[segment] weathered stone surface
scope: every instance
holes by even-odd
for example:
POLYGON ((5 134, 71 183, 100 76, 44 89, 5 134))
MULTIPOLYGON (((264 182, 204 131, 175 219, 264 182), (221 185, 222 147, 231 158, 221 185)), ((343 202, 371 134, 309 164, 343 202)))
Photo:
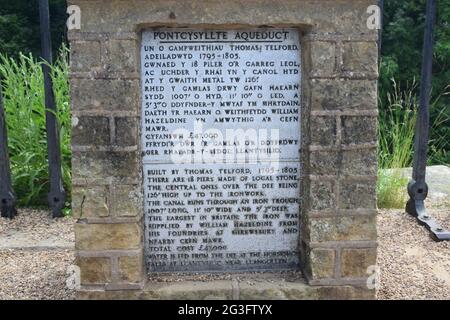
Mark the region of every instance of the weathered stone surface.
POLYGON ((167 283, 163 284, 157 283, 148 283, 146 288, 143 293, 142 298, 147 299, 176 300, 233 300, 233 288, 232 281, 218 280, 211 282, 198 282, 190 281, 178 283, 167 283))
POLYGON ((353 34, 357 35, 364 34, 377 38, 377 31, 367 29, 367 7, 373 3, 369 0, 355 1, 350 0, 340 1, 338 6, 334 0, 321 1, 318 8, 317 2, 304 0, 285 0, 278 2, 263 0, 244 2, 238 0, 209 2, 206 6, 203 1, 193 0, 169 2, 162 0, 148 2, 141 0, 119 1, 87 1, 71 0, 67 3, 79 5, 83 13, 82 32, 111 32, 118 31, 119 27, 121 32, 134 32, 137 26, 153 24, 164 25, 172 25, 176 23, 182 25, 202 24, 219 25, 231 24, 236 25, 311 25, 314 31, 329 33, 353 34))
POLYGON ((314 175, 337 175, 339 172, 340 164, 341 162, 339 153, 335 151, 315 151, 310 153, 310 173, 314 175))
POLYGON ((348 150, 339 152, 333 151, 315 151, 310 153, 310 166, 311 174, 318 175, 361 175, 376 176, 377 172, 377 155, 375 147, 372 149, 366 149, 348 150))
POLYGON ((367 269, 368 267, 376 264, 376 258, 377 248, 368 248, 366 249, 343 249, 341 253, 342 266, 341 267, 341 273, 342 277, 351 278, 364 278, 368 277, 367 269))
POLYGON ((109 206, 109 192, 108 187, 104 186, 73 186, 72 193, 72 213, 75 219, 81 218, 85 219, 94 218, 101 218, 109 216, 110 211, 109 206))
POLYGON ((108 41, 106 46, 108 59, 106 64, 105 69, 111 72, 117 72, 115 71, 126 72, 136 72, 138 64, 137 46, 136 41, 132 40, 115 40, 113 39, 108 41))
POLYGON ((123 300, 135 299, 142 300, 251 300, 309 300, 374 299, 376 291, 365 288, 345 285, 341 286, 310 286, 303 281, 299 280, 293 282, 289 282, 282 280, 267 280, 261 279, 250 282, 246 281, 237 282, 219 280, 203 282, 184 281, 173 283, 147 283, 145 290, 123 290, 117 291, 83 290, 77 292, 77 299, 82 300, 90 300, 94 299, 123 300))
POLYGON ((142 275, 144 272, 143 267, 144 269, 142 254, 137 256, 124 256, 118 258, 119 274, 120 280, 125 282, 136 283, 142 281, 142 275))
POLYGON ((337 225, 337 234, 339 239, 357 241, 376 241, 377 237, 377 227, 376 220, 377 218, 375 214, 371 215, 361 216, 351 216, 341 217, 337 225))
POLYGON ((342 142, 347 145, 365 143, 373 143, 377 142, 377 117, 355 116, 344 116, 341 123, 342 125, 342 142))
POLYGON ((376 209, 376 181, 366 181, 350 180, 348 181, 342 181, 340 188, 340 209, 376 209))
POLYGON ((378 47, 376 42, 344 42, 343 65, 344 71, 357 72, 363 72, 369 74, 373 74, 377 75, 378 71, 378 47))
POLYGON ((362 175, 377 176, 377 152, 376 147, 371 149, 348 150, 343 152, 343 159, 341 167, 341 172, 346 175, 362 175))
POLYGON ((322 242, 339 241, 373 241, 377 239, 376 220, 376 215, 362 215, 360 216, 338 216, 326 218, 316 218, 310 217, 309 222, 310 236, 309 241, 318 243, 322 242))
POLYGON ((316 41, 310 42, 311 60, 311 72, 312 76, 317 75, 323 76, 326 75, 330 75, 335 72, 336 60, 336 46, 334 42, 316 41))
POLYGON ((336 124, 336 117, 311 117, 310 123, 311 131, 311 144, 315 145, 328 146, 336 144, 336 135, 337 131, 336 124))
MULTIPOLYGON (((172 284, 151 283, 143 290, 122 290, 120 286, 125 283, 136 287, 145 272, 139 268, 139 257, 120 257, 114 261, 114 276, 112 282, 102 261, 85 262, 81 271, 90 272, 91 266, 98 265, 88 281, 111 281, 104 291, 79 291, 80 298, 201 299, 275 299, 336 299, 373 298, 375 292, 355 286, 348 286, 334 271, 334 263, 341 263, 342 277, 351 279, 368 276, 356 264, 364 265, 372 259, 372 249, 343 249, 339 260, 334 253, 344 246, 362 245, 356 242, 376 240, 375 216, 358 215, 358 209, 375 209, 375 182, 353 176, 376 174, 374 149, 350 150, 344 146, 376 142, 376 117, 358 111, 375 111, 377 107, 377 82, 373 80, 377 73, 376 30, 367 30, 367 6, 374 4, 368 0, 354 1, 350 0, 334 1, 284 0, 277 2, 264 0, 246 1, 232 0, 205 2, 194 0, 181 1, 107 0, 87 1, 70 0, 69 4, 80 5, 83 14, 81 31, 69 31, 72 42, 72 105, 77 117, 88 115, 104 116, 82 126, 85 130, 74 127, 74 146, 88 146, 113 143, 111 150, 131 150, 139 144, 138 116, 140 104, 140 82, 136 74, 140 63, 137 51, 141 30, 156 25, 214 25, 218 28, 230 24, 239 27, 265 25, 300 25, 308 42, 306 46, 302 76, 325 77, 330 79, 306 79, 303 88, 305 107, 302 113, 302 126, 309 134, 302 140, 317 146, 334 147, 339 137, 345 151, 309 151, 307 144, 301 145, 304 174, 316 176, 311 179, 304 178, 302 194, 302 238, 313 247, 303 251, 312 253, 305 257, 313 279, 326 279, 337 285, 330 287, 312 287, 302 282, 294 283, 278 280, 273 282, 259 281, 254 285, 246 282, 236 283, 232 281, 196 283, 185 282, 172 284), (318 176, 334 176, 320 181, 316 181, 318 176), (106 125, 106 117, 115 117, 106 125), (324 218, 334 212, 339 216, 324 218), (309 110, 319 111, 311 117, 309 110), (315 248, 314 243, 328 248, 315 248), (351 212, 356 212, 351 216, 340 216, 351 212), (335 120, 341 115, 341 124, 335 120)), ((82 218, 133 218, 143 213, 137 195, 139 187, 130 185, 140 178, 139 152, 82 152, 73 150, 73 175, 76 181, 94 181, 100 183, 122 180, 118 185, 113 185, 111 191, 116 201, 104 198, 109 194, 109 187, 74 187, 74 207, 82 205, 84 213, 74 208, 74 215, 82 218)), ((125 250, 142 248, 142 224, 106 224, 92 225, 79 223, 76 227, 77 250, 125 250)))
POLYGON ((143 204, 141 188, 139 186, 131 185, 116 185, 115 188, 114 198, 115 206, 115 215, 119 217, 135 217, 142 214, 142 210, 139 209, 143 204))
POLYGON ((80 111, 124 111, 137 112, 139 105, 139 80, 117 80, 95 79, 71 79, 71 97, 73 110, 80 111))
POLYGON ((96 151, 82 152, 76 151, 78 152, 73 152, 72 159, 73 175, 79 179, 90 179, 95 178, 106 179, 110 177, 120 178, 124 177, 137 178, 139 175, 139 169, 138 152, 96 151))
POLYGON ((72 72, 89 72, 94 70, 100 67, 101 63, 101 47, 100 42, 96 41, 75 41, 71 43, 71 48, 70 53, 71 57, 70 62, 71 63, 70 67, 72 72))
POLYGON ((377 108, 377 81, 373 80, 343 80, 315 79, 310 81, 311 89, 311 106, 312 110, 373 110, 377 108))
POLYGON ((320 291, 313 289, 303 282, 278 282, 272 283, 268 281, 261 282, 249 283, 244 281, 244 282, 239 283, 239 299, 242 300, 312 300, 320 298, 320 291))
POLYGON ((335 299, 340 300, 374 300, 376 297, 376 290, 371 290, 364 286, 358 287, 360 286, 340 286, 335 288, 336 292, 335 299))
POLYGON ((111 281, 111 263, 110 258, 104 257, 77 257, 75 263, 79 267, 81 271, 81 284, 84 285, 99 284, 103 284, 111 281))
POLYGON ((110 144, 110 131, 109 120, 107 117, 95 116, 78 116, 80 117, 73 116, 72 121, 72 144, 75 146, 88 146, 92 145, 103 146, 110 144))
POLYGON ((335 274, 335 250, 329 249, 312 249, 310 253, 309 258, 310 259, 309 264, 310 274, 313 279, 319 279, 334 278, 335 274))
POLYGON ((124 224, 125 223, 113 224, 91 224, 77 223, 75 226, 76 250, 108 250, 131 249, 137 249, 140 247, 142 239, 142 226, 136 223, 124 224))
POLYGON ((331 209, 335 208, 336 204, 335 187, 335 181, 310 181, 310 194, 311 210, 318 210, 331 209))
POLYGON ((115 144, 118 146, 135 146, 139 143, 138 136, 138 118, 133 118, 119 117, 115 119, 115 144))

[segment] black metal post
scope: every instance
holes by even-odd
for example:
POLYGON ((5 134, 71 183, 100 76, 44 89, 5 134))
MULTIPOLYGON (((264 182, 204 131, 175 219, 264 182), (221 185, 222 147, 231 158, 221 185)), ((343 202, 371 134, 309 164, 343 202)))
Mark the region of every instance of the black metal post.
POLYGON ((383 29, 384 19, 384 15, 383 17, 384 9, 384 0, 379 0, 380 18, 380 24, 378 34, 378 44, 379 62, 381 58, 382 40, 383 29))
POLYGON ((3 217, 12 219, 17 214, 15 206, 16 202, 16 197, 13 190, 12 186, 11 177, 9 156, 8 151, 8 145, 7 130, 4 110, 1 90, 0 86, 0 204, 1 216, 3 217))
POLYGON ((420 93, 420 102, 416 127, 414 154, 413 172, 412 179, 408 185, 408 191, 410 198, 406 207, 406 211, 417 218, 419 222, 427 227, 436 241, 450 240, 450 232, 443 229, 434 218, 427 214, 424 202, 428 194, 428 186, 425 181, 426 177, 426 171, 428 147, 429 135, 429 106, 431 91, 432 63, 433 59, 434 26, 436 19, 436 0, 427 0, 426 23, 424 40, 422 70, 420 93))
POLYGON ((39 0, 40 27, 42 58, 44 62, 42 66, 44 77, 46 116, 46 120, 47 142, 50 183, 50 191, 48 195, 48 202, 54 218, 63 217, 62 210, 65 204, 66 194, 63 185, 61 175, 61 157, 59 139, 59 134, 57 124, 56 114, 57 110, 54 96, 52 80, 50 74, 50 66, 52 63, 52 52, 50 28, 50 21, 48 0, 39 0))

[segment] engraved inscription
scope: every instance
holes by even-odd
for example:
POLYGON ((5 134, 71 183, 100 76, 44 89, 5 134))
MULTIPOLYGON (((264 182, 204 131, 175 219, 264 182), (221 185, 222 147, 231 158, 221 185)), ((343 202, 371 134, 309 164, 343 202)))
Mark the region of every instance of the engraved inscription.
POLYGON ((149 272, 182 271, 215 271, 291 269, 298 265, 300 146, 301 67, 299 34, 297 30, 264 28, 247 30, 215 30, 161 29, 143 32, 141 53, 142 77, 142 145, 143 156, 146 264, 149 272))

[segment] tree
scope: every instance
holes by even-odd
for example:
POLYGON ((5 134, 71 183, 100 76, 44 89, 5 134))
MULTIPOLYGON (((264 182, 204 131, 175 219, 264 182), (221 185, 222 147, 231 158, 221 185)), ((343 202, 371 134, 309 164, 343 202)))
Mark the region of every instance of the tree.
MULTIPOLYGON (((381 112, 388 107, 387 93, 392 91, 391 79, 395 79, 400 88, 406 91, 413 81, 418 83, 420 79, 425 16, 426 0, 389 0, 385 2, 382 47, 382 58, 380 68, 380 92, 381 112)), ((437 0, 437 18, 433 67, 433 82, 432 95, 431 122, 437 125, 431 129, 431 149, 438 148, 442 154, 437 162, 450 163, 450 0, 437 0), (433 145, 439 141, 439 147, 433 145)))
MULTIPOLYGON (((40 49, 39 24, 39 18, 38 1, 34 0, 3 0, 0 9, 0 53, 15 57, 21 52, 26 54, 31 53, 39 57, 40 49)), ((66 41, 66 31, 65 24, 67 17, 65 12, 67 4, 65 0, 49 0, 53 46, 55 52, 58 50, 62 43, 66 41)))

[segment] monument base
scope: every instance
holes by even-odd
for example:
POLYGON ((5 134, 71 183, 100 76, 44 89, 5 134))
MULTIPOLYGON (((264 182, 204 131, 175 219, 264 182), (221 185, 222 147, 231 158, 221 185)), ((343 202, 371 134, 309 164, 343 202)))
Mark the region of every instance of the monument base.
POLYGON ((376 293, 367 290, 366 281, 376 280, 377 234, 376 182, 377 178, 377 129, 378 29, 367 26, 377 12, 371 0, 291 0, 269 1, 127 0, 111 1, 68 0, 68 4, 78 6, 82 19, 81 28, 69 32, 71 51, 71 74, 73 215, 76 220, 75 231, 76 264, 80 269, 80 299, 373 299, 376 293), (237 270, 277 270, 295 266, 299 263, 307 281, 272 275, 201 275, 162 281, 146 278, 149 271, 200 270, 200 266, 225 273, 237 270), (279 155, 276 161, 262 157, 260 164, 241 161, 216 161, 216 157, 230 155, 229 148, 246 157, 262 148, 262 155, 279 155), (192 153, 174 148, 168 139, 174 138, 192 153), (204 133, 220 125, 226 135, 204 133), (189 156, 183 161, 171 159, 175 153, 189 156), (197 150, 189 139, 199 139, 201 150, 197 150), (272 162, 282 164, 277 168, 261 166, 272 162), (257 139, 250 143, 241 140, 256 135, 257 139))
POLYGON ((159 282, 152 279, 148 280, 143 289, 133 290, 83 289, 79 290, 76 296, 78 300, 120 300, 373 300, 376 296, 376 290, 370 290, 365 286, 342 285, 338 286, 310 286, 304 278, 290 279, 283 276, 271 274, 261 274, 244 277, 235 276, 227 280, 217 280, 195 281, 186 276, 186 279, 180 278, 172 282, 159 282))

